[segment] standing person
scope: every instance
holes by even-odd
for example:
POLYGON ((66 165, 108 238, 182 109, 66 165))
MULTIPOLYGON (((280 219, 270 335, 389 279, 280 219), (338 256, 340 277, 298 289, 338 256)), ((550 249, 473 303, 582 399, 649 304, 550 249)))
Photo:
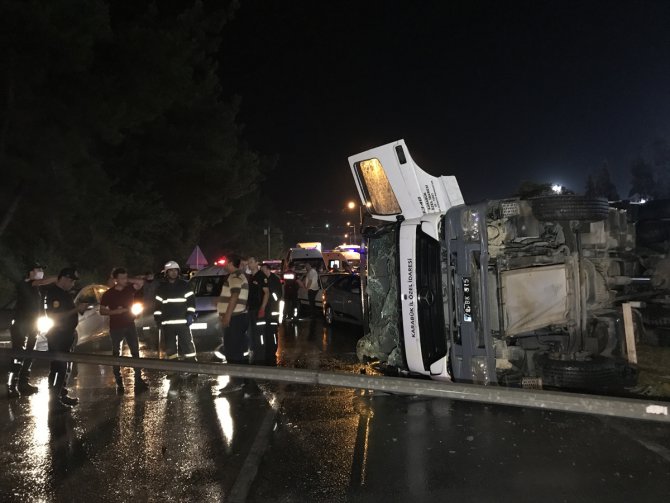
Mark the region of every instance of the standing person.
POLYGON ((250 256, 248 259, 248 265, 251 275, 248 277, 249 287, 247 306, 249 322, 248 333, 248 338, 250 342, 251 355, 253 362, 264 360, 264 344, 263 335, 265 320, 259 315, 259 311, 264 295, 264 285, 266 281, 266 276, 260 271, 260 267, 256 257, 250 256))
POLYGON ((150 317, 150 314, 154 312, 155 308, 155 303, 156 289, 158 285, 158 281, 155 280, 154 272, 148 271, 143 274, 142 298, 143 308, 141 322, 143 334, 146 331, 153 346, 157 347, 158 337, 158 328, 150 317))
MULTIPOLYGON (((12 350, 34 350, 38 331, 37 322, 43 305, 39 287, 45 285, 51 284, 56 281, 56 277, 44 278, 44 267, 36 262, 26 274, 25 278, 16 285, 16 293, 17 297, 13 322, 10 328, 12 350)), ((7 384, 7 395, 9 399, 23 395, 29 395, 37 392, 38 388, 28 383, 33 359, 16 357, 11 361, 9 376, 7 384)))
MULTIPOLYGON (((126 269, 119 267, 112 270, 112 277, 115 282, 115 286, 106 291, 101 297, 100 306, 100 314, 110 317, 109 323, 112 346, 112 356, 121 356, 124 338, 129 348, 133 358, 139 358, 139 343, 135 323, 135 317, 132 312, 132 307, 135 298, 135 294, 143 285, 143 280, 128 277, 128 273, 126 269)), ((135 367, 135 393, 147 390, 148 386, 142 379, 141 368, 135 367)), ((113 367, 118 393, 123 393, 125 390, 119 365, 113 367)))
POLYGON ((264 350, 265 348, 264 359, 266 364, 276 365, 277 337, 277 332, 279 316, 279 308, 282 290, 282 286, 279 277, 272 272, 268 264, 261 265, 261 271, 265 278, 263 285, 263 299, 258 314, 259 320, 264 320, 263 332, 264 350))
POLYGON ((290 321, 298 317, 298 292, 300 288, 300 283, 296 276, 295 272, 291 267, 291 263, 289 266, 283 273, 284 283, 283 291, 284 305, 284 313, 283 320, 290 321))
MULTIPOLYGON (((44 302, 47 316, 52 320, 53 325, 46 335, 49 351, 60 352, 70 352, 76 341, 76 327, 78 323, 78 314, 82 314, 87 308, 92 307, 87 304, 79 304, 75 306, 72 294, 70 293, 79 277, 75 268, 68 267, 61 270, 55 284, 51 285, 45 289, 44 302)), ((78 399, 67 396, 64 390, 69 371, 69 362, 52 361, 49 377, 49 405, 51 411, 61 411, 68 410, 78 403, 78 399)))
MULTIPOLYGON (((246 357, 248 350, 247 330, 249 325, 247 310, 247 304, 249 292, 249 286, 246 276, 241 268, 241 260, 239 256, 234 255, 229 257, 224 266, 228 275, 223 285, 217 308, 223 331, 223 351, 228 363, 235 364, 248 364, 246 357)), ((241 390, 245 384, 244 380, 236 379, 231 377, 228 385, 221 389, 221 393, 227 393, 241 390)))
POLYGON ((159 284, 156 289, 154 316, 166 342, 166 353, 168 359, 177 359, 181 354, 187 361, 197 361, 196 350, 190 328, 195 314, 195 297, 187 282, 179 278, 180 268, 176 261, 168 261, 164 267, 166 277, 164 281, 159 284))
POLYGON ((308 262, 306 265, 306 274, 304 284, 307 290, 310 310, 310 315, 312 318, 316 317, 316 310, 315 303, 316 295, 319 289, 319 278, 317 270, 308 262))

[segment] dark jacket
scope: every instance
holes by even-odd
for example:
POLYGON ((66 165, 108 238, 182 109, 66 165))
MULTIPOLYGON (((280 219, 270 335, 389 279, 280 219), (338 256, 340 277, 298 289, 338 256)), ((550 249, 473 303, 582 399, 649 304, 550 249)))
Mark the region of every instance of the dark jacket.
POLYGON ((172 284, 166 280, 159 283, 156 289, 155 306, 154 316, 157 322, 162 325, 173 324, 186 324, 191 319, 195 313, 195 297, 193 292, 186 281, 177 278, 172 284))

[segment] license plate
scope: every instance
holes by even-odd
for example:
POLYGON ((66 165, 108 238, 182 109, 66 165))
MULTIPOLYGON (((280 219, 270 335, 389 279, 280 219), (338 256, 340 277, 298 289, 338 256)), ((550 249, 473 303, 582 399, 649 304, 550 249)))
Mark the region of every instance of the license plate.
POLYGON ((463 317, 463 321, 468 322, 472 322, 472 314, 471 291, 471 283, 470 278, 466 278, 462 278, 463 296, 463 311, 464 315, 463 317))

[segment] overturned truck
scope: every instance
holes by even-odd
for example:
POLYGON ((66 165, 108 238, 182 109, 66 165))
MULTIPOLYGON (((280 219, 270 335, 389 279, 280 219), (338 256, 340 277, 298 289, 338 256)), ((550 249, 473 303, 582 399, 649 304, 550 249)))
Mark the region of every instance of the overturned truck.
MULTIPOLYGON (((379 225, 364 225, 363 284, 364 335, 356 349, 361 361, 380 361, 386 369, 438 379, 513 386, 585 389, 616 387, 633 383, 636 371, 627 363, 624 326, 620 304, 635 286, 638 265, 634 253, 634 229, 623 210, 611 208, 605 199, 589 199, 575 195, 554 195, 525 200, 516 198, 465 205, 456 179, 451 176, 434 177, 418 168, 402 140, 348 158, 363 205, 379 225)), ((639 314, 634 311, 634 326, 641 327, 639 314)))

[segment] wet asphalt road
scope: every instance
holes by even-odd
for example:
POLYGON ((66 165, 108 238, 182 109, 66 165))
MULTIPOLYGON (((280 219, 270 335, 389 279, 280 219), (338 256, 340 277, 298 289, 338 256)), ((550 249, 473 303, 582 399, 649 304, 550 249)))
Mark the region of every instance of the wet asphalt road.
MULTIPOLYGON (((452 400, 399 396, 348 389, 263 382, 252 383, 246 391, 219 397, 218 390, 229 378, 201 376, 195 382, 184 381, 172 388, 161 372, 147 371, 150 392, 134 395, 130 370, 126 368, 127 393, 116 395, 111 368, 81 364, 69 387, 82 403, 69 414, 49 414, 46 385, 47 365, 41 361, 35 365, 33 381, 42 388, 37 395, 9 400, 0 395, 0 501, 271 501, 292 502, 321 501, 443 501, 454 498, 466 501, 667 501, 670 496, 670 427, 661 424, 459 402, 452 400)), ((358 372, 354 349, 359 333, 356 327, 325 328, 320 321, 305 320, 281 332, 278 364, 283 366, 358 372)), ((156 354, 144 347, 146 357, 156 354)))

